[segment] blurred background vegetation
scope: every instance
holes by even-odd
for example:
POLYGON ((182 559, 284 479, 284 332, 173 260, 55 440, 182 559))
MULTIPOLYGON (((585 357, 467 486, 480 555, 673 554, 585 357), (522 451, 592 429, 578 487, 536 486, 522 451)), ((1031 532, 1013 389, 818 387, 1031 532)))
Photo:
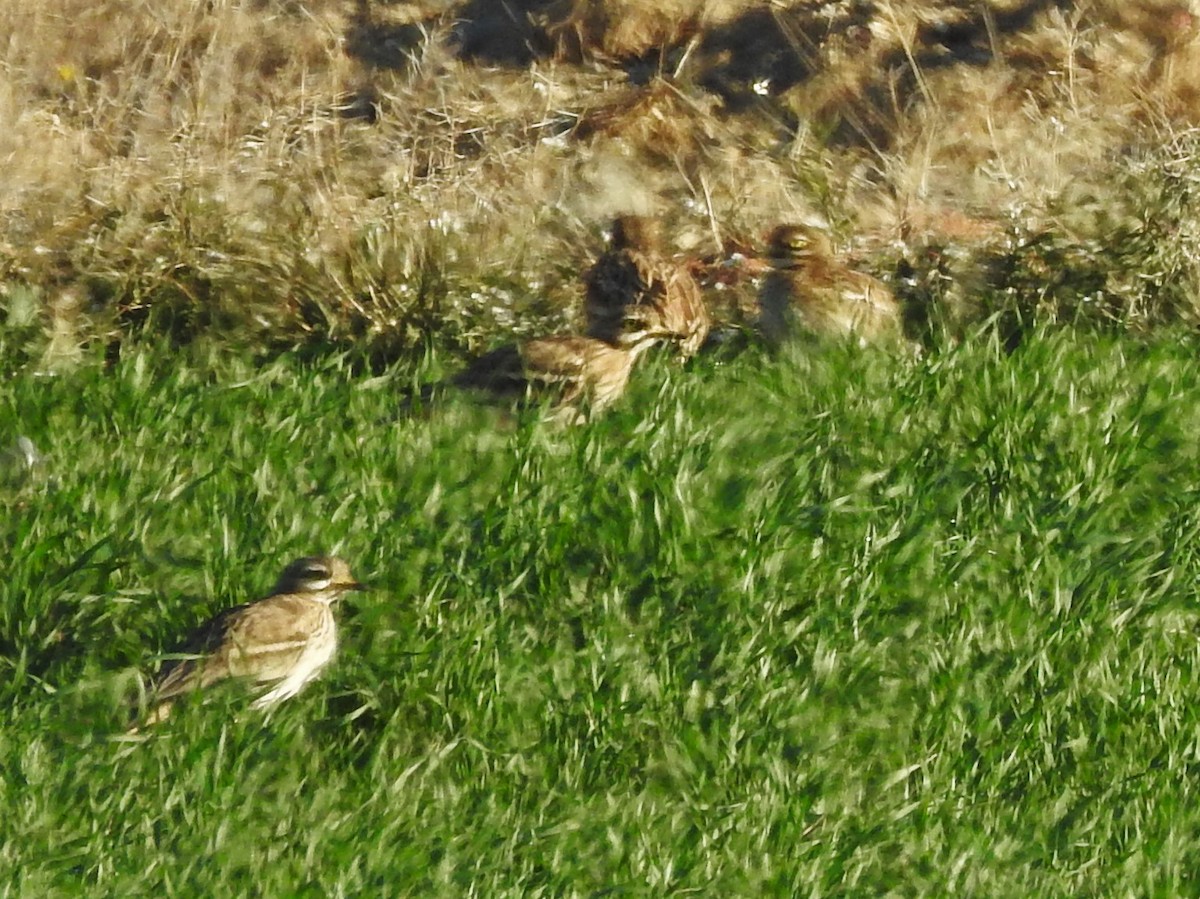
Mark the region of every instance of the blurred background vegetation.
MULTIPOLYGON (((378 0, 172 0, 152 5, 103 0, 1 1, 0 6, 0 160, 0 305, 6 366, 63 367, 97 346, 112 359, 128 339, 150 333, 182 344, 208 333, 265 351, 308 343, 355 345, 384 361, 437 348, 472 353, 502 336, 568 327, 580 292, 577 273, 602 243, 605 220, 618 211, 656 212, 668 219, 674 250, 709 265, 759 250, 763 231, 783 218, 824 221, 859 265, 889 279, 909 304, 915 327, 961 325, 998 312, 1021 324, 1042 316, 1141 327, 1196 318, 1195 134, 1200 58, 1196 15, 1177 0, 968 0, 788 0, 555 0, 382 2, 378 0)), ((748 281, 712 297, 720 313, 735 322, 754 294, 748 281)))

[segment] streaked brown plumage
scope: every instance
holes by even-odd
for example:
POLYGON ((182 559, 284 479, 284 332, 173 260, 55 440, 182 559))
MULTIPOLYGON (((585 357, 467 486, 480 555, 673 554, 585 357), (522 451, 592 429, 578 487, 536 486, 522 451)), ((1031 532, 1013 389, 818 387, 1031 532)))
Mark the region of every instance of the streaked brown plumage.
POLYGON ((620 347, 595 338, 575 335, 560 335, 537 338, 503 346, 475 360, 452 381, 456 386, 483 389, 499 395, 555 394, 555 419, 564 423, 576 423, 585 419, 588 412, 595 412, 612 404, 623 394, 636 359, 659 339, 654 333, 628 334, 620 347))
POLYGON ((802 225, 784 224, 774 229, 767 241, 772 267, 759 292, 760 327, 765 338, 776 345, 794 332, 794 325, 820 336, 855 338, 861 344, 903 340, 901 310, 889 288, 869 275, 849 269, 834 257, 829 239, 822 231, 802 225))
POLYGON ((229 678, 239 678, 273 686, 254 701, 253 708, 266 708, 292 696, 317 675, 332 658, 337 647, 336 622, 330 605, 346 592, 365 588, 354 579, 346 562, 337 557, 301 557, 286 567, 270 597, 225 610, 194 631, 183 645, 180 658, 164 662, 153 689, 154 707, 146 719, 147 726, 165 720, 178 697, 229 678))
POLYGON ((625 345, 631 335, 650 329, 660 333, 664 339, 674 341, 685 358, 695 354, 706 339, 712 324, 699 285, 688 269, 665 258, 661 251, 660 222, 643 216, 622 215, 613 222, 610 248, 598 258, 585 275, 586 292, 584 309, 587 335, 614 345, 625 345))

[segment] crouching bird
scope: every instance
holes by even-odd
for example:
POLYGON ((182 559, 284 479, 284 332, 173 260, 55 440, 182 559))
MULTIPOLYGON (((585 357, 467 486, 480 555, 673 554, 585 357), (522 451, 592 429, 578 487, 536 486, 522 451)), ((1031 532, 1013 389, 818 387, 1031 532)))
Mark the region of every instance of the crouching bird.
POLYGON ((550 397, 553 409, 551 419, 563 424, 578 424, 623 396, 636 360, 648 349, 662 339, 661 331, 653 329, 627 333, 619 346, 615 346, 598 338, 575 335, 556 335, 530 339, 502 346, 474 360, 451 381, 455 386, 486 391, 494 395, 522 398, 550 397))
MULTIPOLYGON (((179 653, 164 663, 155 680, 151 696, 152 708, 142 725, 153 725, 166 719, 177 698, 233 677, 270 687, 253 702, 252 708, 267 708, 295 695, 331 661, 337 648, 337 630, 332 605, 347 592, 366 589, 352 576, 347 562, 337 557, 311 556, 297 559, 285 568, 270 596, 223 611, 195 630, 184 643, 179 653)), ((139 730, 135 723, 128 733, 139 730)))
POLYGON ((872 276, 850 269, 834 256, 828 236, 815 228, 796 224, 786 224, 775 227, 768 239, 768 252, 772 269, 765 279, 759 293, 760 329, 768 343, 778 345, 798 329, 823 337, 852 337, 861 345, 881 343, 904 344, 901 309, 890 289, 872 276))
POLYGON ((695 354, 705 342, 711 327, 711 319, 697 281, 686 267, 667 258, 662 251, 661 225, 657 219, 633 215, 621 215, 612 224, 610 244, 584 275, 585 289, 584 313, 587 335, 617 346, 624 346, 648 329, 656 331, 664 341, 674 343, 685 360, 695 354))

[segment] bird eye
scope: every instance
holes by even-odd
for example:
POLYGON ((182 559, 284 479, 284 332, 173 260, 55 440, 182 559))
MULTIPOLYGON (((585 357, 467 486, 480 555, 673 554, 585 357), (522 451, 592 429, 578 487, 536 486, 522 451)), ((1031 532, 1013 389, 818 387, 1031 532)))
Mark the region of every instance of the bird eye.
POLYGON ((330 577, 329 571, 323 566, 307 566, 301 571, 301 575, 306 578, 315 580, 320 579, 326 579, 330 577))

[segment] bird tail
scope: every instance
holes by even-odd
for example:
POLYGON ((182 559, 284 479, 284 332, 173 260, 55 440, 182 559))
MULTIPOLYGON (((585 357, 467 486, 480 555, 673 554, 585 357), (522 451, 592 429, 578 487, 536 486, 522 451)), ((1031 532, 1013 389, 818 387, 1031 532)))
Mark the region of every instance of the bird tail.
POLYGON ((142 729, 158 723, 167 717, 173 703, 169 700, 158 699, 156 684, 149 687, 139 673, 136 679, 137 692, 128 702, 126 735, 131 736, 140 733, 142 729))

